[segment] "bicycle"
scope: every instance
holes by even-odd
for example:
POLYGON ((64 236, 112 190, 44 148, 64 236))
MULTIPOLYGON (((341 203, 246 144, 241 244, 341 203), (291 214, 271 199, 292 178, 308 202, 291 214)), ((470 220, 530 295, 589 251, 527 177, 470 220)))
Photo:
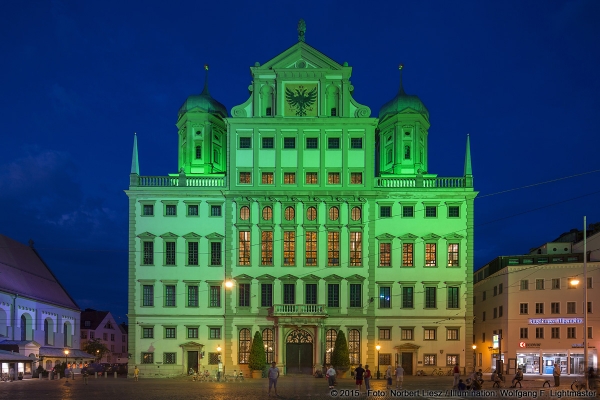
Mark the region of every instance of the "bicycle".
POLYGON ((571 390, 576 391, 586 390, 586 385, 584 381, 581 381, 577 379, 575 379, 571 385, 571 390))
MULTIPOLYGON (((447 376, 453 376, 453 368, 450 368, 446 373, 447 376)), ((442 375, 441 373, 440 375, 442 375)))
POLYGON ((432 371, 432 375, 444 376, 444 372, 441 368, 437 368, 432 371))

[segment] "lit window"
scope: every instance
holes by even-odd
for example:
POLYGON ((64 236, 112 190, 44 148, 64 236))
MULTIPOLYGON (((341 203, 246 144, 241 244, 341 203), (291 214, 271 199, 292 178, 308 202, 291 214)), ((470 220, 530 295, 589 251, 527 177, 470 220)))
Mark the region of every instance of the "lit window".
POLYGON ((360 207, 353 207, 351 210, 351 219, 354 221, 359 221, 361 218, 361 211, 362 211, 360 207))
POLYGON ((413 262, 413 243, 403 243, 402 248, 402 265, 404 266, 411 267, 414 265, 413 262))
POLYGON ((391 308, 391 288, 389 287, 380 287, 379 290, 379 308, 391 308))
POLYGON ((339 266, 339 232, 328 232, 328 266, 339 266))
POLYGON ((448 328, 447 331, 447 340, 459 340, 459 329, 453 328, 448 328))
POLYGON ((262 211, 262 216, 265 221, 270 221, 272 218, 273 213, 272 209, 273 208, 269 206, 265 206, 262 211))
POLYGON ((284 265, 288 266, 295 265, 295 231, 284 231, 284 265))
POLYGON ((274 182, 273 173, 271 172, 263 172, 262 175, 262 181, 261 179, 262 184, 273 184, 274 182))
POLYGON ((250 231, 239 231, 239 265, 250 265, 250 231))
POLYGON ((426 243, 425 247, 426 253, 425 262, 425 266, 436 266, 436 244, 434 243, 426 243))
POLYGON ((350 266, 358 266, 362 265, 362 232, 350 232, 350 266))
POLYGON ((273 231, 263 231, 261 234, 261 265, 273 265, 273 231))
POLYGON ((295 216, 295 212, 294 208, 295 207, 289 206, 285 208, 284 215, 285 220, 289 221, 293 221, 295 216))
POLYGON ((455 243, 450 243, 452 244, 448 244, 448 266, 459 266, 459 244, 455 243))
POLYGON ((306 175, 306 184, 317 184, 318 182, 318 176, 317 172, 307 172, 306 175))
POLYGON ((339 217, 339 208, 334 206, 329 208, 329 216, 330 220, 335 221, 337 221, 339 217))
POLYGON ((331 172, 329 173, 328 174, 328 183, 331 184, 340 184, 340 173, 338 172, 331 172))
POLYGON ((362 173, 358 172, 359 173, 353 173, 355 172, 351 173, 351 178, 350 183, 353 184, 362 184, 362 173))
POLYGON ((305 258, 306 258, 305 262, 307 266, 317 266, 317 231, 306 231, 305 234, 306 243, 305 252, 305 258))
POLYGON ((317 215, 317 211, 315 207, 312 206, 307 209, 307 219, 311 221, 313 221, 315 220, 317 215))
POLYGON ((288 172, 284 173, 284 184, 295 184, 296 182, 295 180, 296 174, 292 172, 293 173, 289 173, 288 172))
POLYGON ((436 331, 435 329, 427 328, 425 329, 424 330, 424 340, 436 340, 436 331))
POLYGON ((379 265, 382 266, 391 266, 391 243, 380 243, 380 250, 379 265))
POLYGON ((242 206, 240 209, 240 219, 245 221, 249 219, 250 213, 250 208, 247 206, 242 206))
POLYGON ((238 363, 241 364, 248 364, 250 355, 251 337, 250 330, 245 328, 240 330, 239 335, 239 345, 238 358, 239 356, 238 363))
POLYGON ((414 329, 412 328, 402 328, 401 333, 401 340, 414 340, 414 329))
POLYGON ((250 172, 240 172, 239 175, 239 183, 242 184, 249 184, 251 183, 251 179, 250 172))

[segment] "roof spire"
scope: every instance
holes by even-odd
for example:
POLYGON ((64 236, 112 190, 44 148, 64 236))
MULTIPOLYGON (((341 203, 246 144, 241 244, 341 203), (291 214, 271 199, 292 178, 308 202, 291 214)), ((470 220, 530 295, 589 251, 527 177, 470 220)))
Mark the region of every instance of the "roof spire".
POLYGON ((301 42, 305 42, 306 23, 305 22, 303 19, 300 19, 297 26, 298 36, 298 41, 301 42))
POLYGON ((137 139, 137 135, 138 134, 134 133, 134 139, 133 150, 132 159, 131 170, 131 174, 135 174, 139 175, 139 163, 138 158, 137 139))
POLYGON ((471 154, 470 149, 470 136, 471 135, 467 134, 466 149, 465 158, 464 171, 464 175, 465 177, 470 176, 472 176, 471 154))
POLYGON ((201 94, 208 94, 209 96, 208 83, 208 75, 209 65, 207 64, 204 65, 205 73, 205 81, 203 90, 201 94))
POLYGON ((399 79, 399 89, 398 93, 403 95, 406 94, 403 88, 402 75, 402 71, 404 67, 404 65, 403 64, 399 64, 399 68, 398 66, 400 76, 399 79))

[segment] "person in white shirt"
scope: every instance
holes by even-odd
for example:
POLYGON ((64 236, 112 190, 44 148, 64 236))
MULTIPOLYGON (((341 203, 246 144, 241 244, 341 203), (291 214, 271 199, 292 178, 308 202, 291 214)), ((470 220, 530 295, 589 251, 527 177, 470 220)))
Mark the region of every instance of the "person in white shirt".
POLYGON ((327 375, 329 387, 329 389, 333 389, 335 384, 335 380, 336 372, 332 365, 330 365, 328 370, 327 371, 327 375))

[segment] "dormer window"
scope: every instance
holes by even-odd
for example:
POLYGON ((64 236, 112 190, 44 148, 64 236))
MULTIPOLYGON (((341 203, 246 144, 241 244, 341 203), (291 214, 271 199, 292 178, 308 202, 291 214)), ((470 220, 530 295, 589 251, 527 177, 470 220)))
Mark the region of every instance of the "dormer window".
POLYGON ((87 319, 84 323, 85 328, 86 327, 90 327, 91 325, 91 321, 87 321, 87 319))
POLYGON ((331 116, 337 116, 337 109, 335 108, 331 108, 331 116))
POLYGON ((271 116, 272 114, 272 109, 271 107, 267 107, 265 113, 266 116, 271 116))

